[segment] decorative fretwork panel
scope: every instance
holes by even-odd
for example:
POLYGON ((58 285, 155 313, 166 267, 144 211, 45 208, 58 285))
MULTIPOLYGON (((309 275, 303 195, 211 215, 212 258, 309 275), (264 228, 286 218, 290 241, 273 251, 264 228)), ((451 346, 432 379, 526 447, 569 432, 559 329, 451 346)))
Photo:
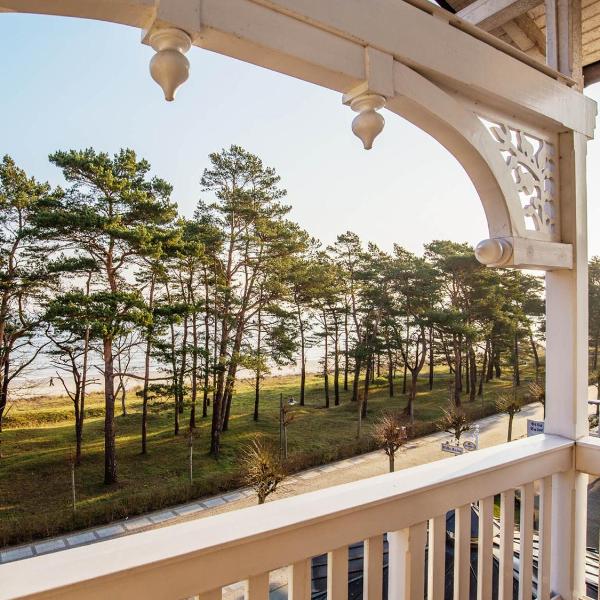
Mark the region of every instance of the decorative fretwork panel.
POLYGON ((495 122, 479 117, 489 131, 505 161, 515 185, 523 210, 523 215, 526 230, 538 233, 536 237, 553 240, 557 235, 558 212, 555 145, 547 140, 501 122, 495 122))

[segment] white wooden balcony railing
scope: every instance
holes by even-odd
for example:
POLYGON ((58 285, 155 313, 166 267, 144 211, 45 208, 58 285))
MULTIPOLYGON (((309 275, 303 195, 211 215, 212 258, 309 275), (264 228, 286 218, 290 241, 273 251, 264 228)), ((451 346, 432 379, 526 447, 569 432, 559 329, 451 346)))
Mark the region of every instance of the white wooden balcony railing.
POLYGON ((494 497, 500 493, 499 599, 513 599, 513 539, 515 519, 514 490, 520 490, 519 599, 532 599, 532 581, 538 582, 537 598, 550 599, 552 475, 574 469, 591 473, 600 473, 600 440, 590 438, 578 443, 554 435, 541 435, 385 475, 211 517, 0 566, 0 598, 123 599, 179 599, 197 597, 203 600, 219 600, 223 586, 243 580, 247 582, 247 600, 267 600, 269 591, 269 572, 288 566, 288 595, 294 600, 310 599, 310 558, 328 552, 328 600, 345 600, 348 593, 348 545, 365 540, 364 599, 382 599, 383 565, 383 533, 387 533, 389 548, 389 599, 422 599, 443 600, 445 579, 446 512, 455 508, 456 522, 454 549, 454 599, 461 600, 470 598, 471 504, 478 503, 479 516, 477 598, 492 598, 492 577, 494 497), (533 573, 534 495, 540 494, 538 524, 539 544, 537 573, 533 573))

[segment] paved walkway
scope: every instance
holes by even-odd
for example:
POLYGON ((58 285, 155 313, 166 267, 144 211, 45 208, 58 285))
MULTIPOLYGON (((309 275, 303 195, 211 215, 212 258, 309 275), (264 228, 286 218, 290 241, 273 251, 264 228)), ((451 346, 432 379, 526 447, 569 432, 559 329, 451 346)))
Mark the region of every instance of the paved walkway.
MULTIPOLYGON (((240 489, 225 494, 173 507, 169 509, 115 522, 104 526, 71 533, 65 536, 47 539, 31 544, 7 548, 0 552, 0 564, 97 542, 175 523, 205 517, 255 504, 256 496, 251 489, 240 489)), ((282 498, 379 475, 388 472, 388 458, 382 451, 377 451, 300 472, 286 479, 272 499, 282 498)), ((439 432, 411 441, 397 457, 396 462, 397 470, 449 457, 440 450, 440 442, 450 436, 446 433, 439 432)), ((499 413, 476 422, 480 428, 480 447, 489 447, 506 441, 508 416, 499 413)), ((525 406, 515 418, 513 426, 513 440, 526 436, 526 419, 542 419, 543 409, 538 403, 525 406)), ((595 388, 591 388, 591 397, 595 398, 595 388)))

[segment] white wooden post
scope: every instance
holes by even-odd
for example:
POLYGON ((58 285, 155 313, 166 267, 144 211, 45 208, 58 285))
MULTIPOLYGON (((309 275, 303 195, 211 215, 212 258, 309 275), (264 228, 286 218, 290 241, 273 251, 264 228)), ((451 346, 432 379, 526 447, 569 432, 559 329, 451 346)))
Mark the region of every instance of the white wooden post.
MULTIPOLYGON (((546 276, 546 307, 547 327, 546 360, 546 432, 575 440, 588 433, 587 412, 588 322, 586 177, 586 138, 578 133, 564 133, 559 136, 559 154, 561 228, 563 241, 573 245, 574 266, 572 270, 549 271, 546 276)), ((573 600, 584 594, 586 513, 587 503, 587 475, 577 474, 574 469, 553 477, 551 576, 552 593, 562 596, 563 600, 573 600)))
POLYGON ((539 539, 538 562, 538 598, 549 598, 551 590, 550 579, 550 572, 552 545, 552 531, 551 527, 552 509, 552 476, 542 479, 539 506, 539 539))
POLYGON ((445 586, 445 577, 446 573, 445 566, 446 540, 446 514, 444 514, 429 520, 428 545, 428 600, 444 600, 445 586))
POLYGON ((311 594, 311 559, 307 559, 288 566, 288 596, 289 600, 310 600, 311 594))
POLYGON ((491 496, 480 500, 479 505, 479 525, 478 548, 477 592, 477 596, 478 600, 485 600, 492 597, 492 588, 493 534, 493 521, 494 497, 491 496))
POLYGON ((367 539, 364 543, 364 563, 363 600, 381 600, 383 596, 383 535, 378 535, 367 539))
POLYGON ((534 487, 533 483, 528 483, 520 488, 520 515, 519 513, 520 524, 519 528, 520 534, 519 565, 519 589, 518 600, 530 600, 532 596, 533 556, 533 530, 534 508, 534 487))
POLYGON ((246 583, 246 600, 268 600, 269 596, 269 572, 253 576, 248 579, 246 583))
POLYGON ((327 600, 347 600, 348 596, 348 547, 344 546, 328 553, 327 566, 327 600))
POLYGON ((395 600, 410 600, 424 597, 425 569, 424 561, 425 557, 425 548, 427 537, 427 522, 423 522, 402 530, 388 533, 388 598, 395 600))
POLYGON ((454 585, 453 596, 454 600, 469 600, 470 588, 471 526, 471 504, 455 508, 455 530, 454 553, 454 585))
POLYGON ((515 495, 513 489, 501 493, 500 535, 499 585, 499 592, 498 596, 499 600, 513 600, 513 583, 514 579, 513 570, 515 522, 515 495))

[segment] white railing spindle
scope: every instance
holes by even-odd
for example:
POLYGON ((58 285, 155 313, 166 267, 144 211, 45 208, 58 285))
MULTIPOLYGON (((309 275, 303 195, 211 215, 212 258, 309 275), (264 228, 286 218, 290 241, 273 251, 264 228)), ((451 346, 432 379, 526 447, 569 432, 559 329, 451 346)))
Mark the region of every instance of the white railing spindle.
POLYGON ((444 600, 445 586, 445 564, 446 542, 446 515, 442 515, 429 520, 428 554, 428 600, 444 600))
POLYGON ((423 522, 402 530, 388 533, 388 548, 389 552, 388 571, 388 597, 400 600, 410 600, 424 597, 424 585, 425 581, 424 562, 425 548, 427 537, 427 522, 423 522))
POLYGON ((550 584, 551 547, 552 543, 551 526, 552 500, 552 477, 550 476, 543 479, 540 483, 541 484, 539 506, 539 536, 538 559, 538 598, 543 599, 549 598, 551 593, 550 584))
POLYGON ((534 506, 534 483, 528 483, 520 488, 521 495, 520 506, 520 533, 519 588, 519 600, 531 600, 532 596, 533 554, 533 528, 534 506))
POLYGON ((344 546, 328 553, 327 566, 327 600, 347 600, 348 596, 348 547, 344 546))
POLYGON ((268 600, 269 596, 269 572, 250 577, 246 583, 246 600, 268 600))
POLYGON ((383 595, 383 535, 378 535, 367 539, 364 543, 364 571, 363 594, 363 600, 381 600, 383 595))
POLYGON ((470 580, 470 553, 471 531, 471 505, 469 504, 455 509, 455 533, 454 556, 454 600, 469 600, 470 580))
POLYGON ((498 596, 499 600, 513 600, 513 572, 514 550, 515 518, 515 495, 514 490, 508 490, 501 493, 500 532, 500 549, 499 572, 499 592, 498 596))
POLYGON ((492 598, 492 584, 493 538, 493 519, 494 497, 490 496, 479 501, 479 524, 478 547, 478 564, 477 587, 477 596, 478 600, 487 600, 492 598))
POLYGON ((305 559, 307 560, 300 561, 288 567, 288 600, 310 600, 311 596, 311 559, 305 559))

